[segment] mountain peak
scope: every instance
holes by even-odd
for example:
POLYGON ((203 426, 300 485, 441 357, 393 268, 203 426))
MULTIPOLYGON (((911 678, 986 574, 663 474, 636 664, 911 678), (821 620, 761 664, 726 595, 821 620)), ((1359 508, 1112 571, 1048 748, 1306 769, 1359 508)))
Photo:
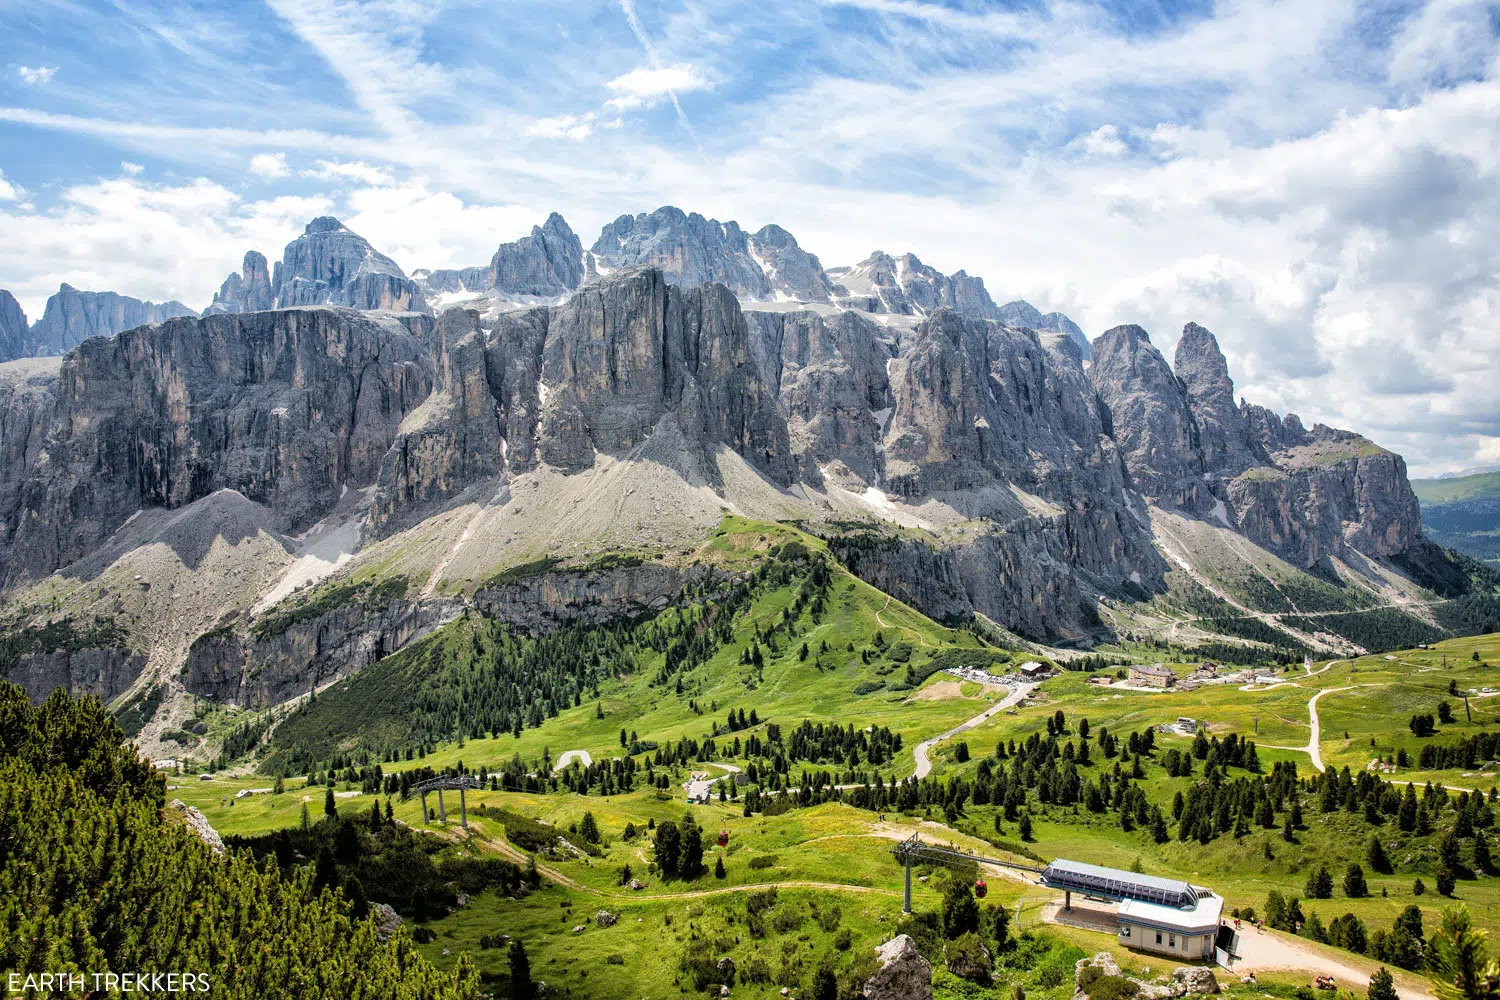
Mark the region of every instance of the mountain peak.
POLYGON ((309 235, 334 232, 347 229, 340 220, 331 216, 320 216, 313 219, 307 224, 304 230, 304 235, 309 235))

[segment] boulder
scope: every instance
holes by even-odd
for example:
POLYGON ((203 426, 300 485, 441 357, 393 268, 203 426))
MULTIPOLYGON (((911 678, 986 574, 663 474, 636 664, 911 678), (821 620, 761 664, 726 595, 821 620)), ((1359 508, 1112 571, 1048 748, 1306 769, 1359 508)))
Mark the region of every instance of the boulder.
POLYGON ((201 811, 179 800, 173 800, 171 808, 181 813, 185 824, 189 830, 211 848, 217 854, 225 854, 225 847, 220 836, 201 811))
POLYGON ((572 929, 571 933, 575 935, 582 934, 585 930, 585 925, 575 925, 572 929))
POLYGON ((866 982, 863 993, 867 1000, 931 1000, 933 993, 931 983, 931 964, 920 954, 911 936, 901 934, 876 948, 876 956, 882 965, 866 982))
POLYGON ((734 961, 731 956, 725 956, 720 958, 716 965, 717 972, 722 976, 725 983, 732 983, 736 968, 734 961))
POLYGON ((1102 976, 1122 976, 1122 970, 1109 952, 1100 952, 1091 957, 1079 960, 1075 967, 1075 1000, 1087 997, 1086 988, 1089 983, 1102 976), (1098 970, 1092 974, 1087 970, 1098 970))
POLYGON ((1217 994, 1221 991, 1213 970, 1206 967, 1196 966, 1194 967, 1180 967, 1171 972, 1174 982, 1184 988, 1185 995, 1200 995, 1217 994))
POLYGON ((370 907, 370 913, 376 924, 377 936, 380 941, 387 941, 404 922, 391 905, 384 903, 372 903, 370 907))
POLYGON ((605 909, 601 909, 594 915, 594 922, 597 927, 602 928, 606 928, 615 924, 618 919, 617 915, 605 909))

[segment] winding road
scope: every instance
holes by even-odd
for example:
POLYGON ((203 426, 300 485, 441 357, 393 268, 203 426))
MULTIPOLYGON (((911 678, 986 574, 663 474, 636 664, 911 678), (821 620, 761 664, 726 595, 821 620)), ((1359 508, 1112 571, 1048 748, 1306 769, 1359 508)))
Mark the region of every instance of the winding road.
POLYGON ((937 736, 918 744, 914 749, 915 777, 921 779, 927 776, 933 769, 929 754, 930 749, 937 744, 978 726, 998 713, 1019 703, 1036 688, 1038 684, 1020 684, 1011 694, 982 713, 937 736))
POLYGON ((1295 747, 1264 744, 1267 748, 1304 752, 1308 754, 1315 769, 1321 772, 1326 769, 1320 752, 1320 721, 1316 705, 1317 701, 1326 694, 1349 690, 1360 685, 1352 685, 1343 687, 1320 690, 1311 696, 1308 702, 1308 709, 1310 721, 1310 736, 1308 744, 1302 747, 1295 747))

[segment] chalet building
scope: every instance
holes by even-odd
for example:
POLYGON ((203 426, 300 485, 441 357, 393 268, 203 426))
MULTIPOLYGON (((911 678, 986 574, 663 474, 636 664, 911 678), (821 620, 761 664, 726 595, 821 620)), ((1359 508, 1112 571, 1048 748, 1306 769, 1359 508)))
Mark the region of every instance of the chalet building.
POLYGON ((1177 679, 1175 673, 1163 664, 1154 664, 1152 665, 1132 665, 1129 670, 1129 681, 1157 688, 1166 688, 1174 686, 1177 679))

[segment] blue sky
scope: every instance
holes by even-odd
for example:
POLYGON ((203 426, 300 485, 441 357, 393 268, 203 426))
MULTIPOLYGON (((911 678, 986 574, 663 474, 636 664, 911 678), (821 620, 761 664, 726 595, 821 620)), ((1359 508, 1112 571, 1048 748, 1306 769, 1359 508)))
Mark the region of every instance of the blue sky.
POLYGON ((1069 312, 1092 336, 1119 322, 1140 322, 1166 352, 1189 319, 1218 332, 1242 393, 1255 401, 1368 433, 1426 472, 1500 463, 1500 8, 1468 0, 941 3, 936 0, 822 0, 758 5, 720 0, 476 3, 351 0, 185 3, 0 1, 0 227, 0 278, 34 318, 59 282, 202 306, 247 248, 274 258, 313 214, 335 213, 407 268, 476 264, 557 209, 589 244, 606 220, 668 203, 754 228, 776 221, 830 265, 856 262, 877 247, 983 276, 993 295, 1069 312))

